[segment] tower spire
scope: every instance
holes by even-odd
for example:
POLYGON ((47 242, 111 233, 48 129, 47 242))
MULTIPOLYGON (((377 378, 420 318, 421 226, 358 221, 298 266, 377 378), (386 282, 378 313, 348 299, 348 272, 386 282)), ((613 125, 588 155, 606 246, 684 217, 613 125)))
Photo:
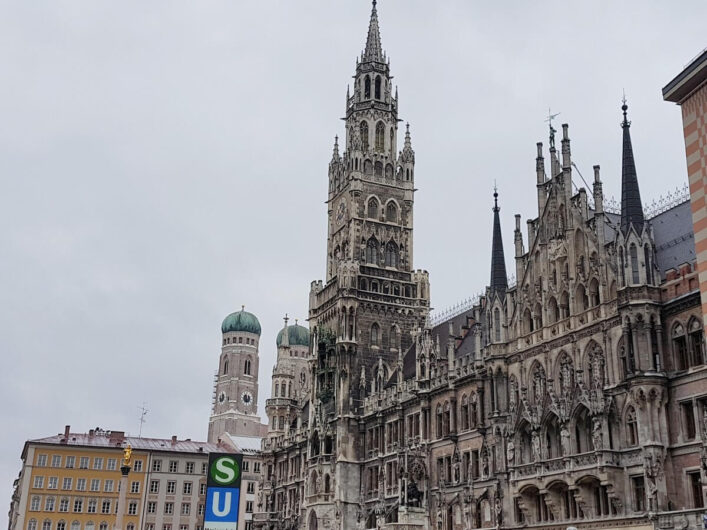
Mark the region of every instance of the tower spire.
POLYGON ((494 215, 493 224, 492 253, 490 289, 492 294, 497 291, 503 297, 508 286, 505 261, 500 223, 497 187, 494 184, 494 204, 493 211, 494 215))
POLYGON ((621 124, 623 132, 622 175, 621 220, 621 230, 625 235, 632 224, 638 235, 642 232, 644 224, 644 217, 634 158, 630 133, 631 122, 627 118, 627 111, 628 107, 625 94, 622 101, 623 120, 621 124))
POLYGON ((382 50, 378 18, 376 6, 377 2, 374 0, 372 2, 372 9, 368 31, 366 46, 362 58, 362 62, 372 61, 379 62, 384 62, 384 56, 382 50))

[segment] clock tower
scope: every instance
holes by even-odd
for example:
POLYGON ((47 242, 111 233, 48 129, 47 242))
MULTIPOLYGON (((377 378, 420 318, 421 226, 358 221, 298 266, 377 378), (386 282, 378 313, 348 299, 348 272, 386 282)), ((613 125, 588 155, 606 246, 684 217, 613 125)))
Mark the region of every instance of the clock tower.
POLYGON ((245 311, 243 306, 241 311, 235 312, 227 316, 222 323, 222 343, 218 370, 214 377, 214 390, 212 400, 212 411, 209 422, 208 441, 215 443, 227 433, 231 438, 244 437, 261 437, 267 432, 267 426, 262 424, 257 412, 258 404, 258 393, 259 343, 261 332, 261 326, 256 316, 245 311))

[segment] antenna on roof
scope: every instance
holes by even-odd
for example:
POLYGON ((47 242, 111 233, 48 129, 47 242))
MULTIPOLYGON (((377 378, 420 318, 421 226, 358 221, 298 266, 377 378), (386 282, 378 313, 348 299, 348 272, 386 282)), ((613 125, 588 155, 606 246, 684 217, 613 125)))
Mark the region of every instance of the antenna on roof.
POLYGON ((141 438, 141 434, 143 425, 146 421, 146 416, 148 412, 148 409, 146 408, 146 404, 144 401, 141 407, 140 408, 140 413, 141 411, 139 423, 140 421, 139 436, 137 437, 141 438))

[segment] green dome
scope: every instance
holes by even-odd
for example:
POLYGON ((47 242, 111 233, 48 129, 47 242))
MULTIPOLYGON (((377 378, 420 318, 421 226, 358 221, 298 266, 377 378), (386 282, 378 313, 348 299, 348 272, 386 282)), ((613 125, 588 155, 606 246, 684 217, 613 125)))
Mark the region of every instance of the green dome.
MULTIPOLYGON (((287 327, 288 331, 288 341, 290 346, 309 346, 309 330, 302 326, 295 324, 287 327)), ((281 347, 284 331, 284 327, 278 334, 276 340, 277 347, 281 347)))
POLYGON ((222 333, 235 332, 245 332, 252 333, 257 335, 261 335, 261 326, 257 317, 251 313, 247 312, 243 309, 241 311, 230 314, 224 320, 221 327, 222 333))

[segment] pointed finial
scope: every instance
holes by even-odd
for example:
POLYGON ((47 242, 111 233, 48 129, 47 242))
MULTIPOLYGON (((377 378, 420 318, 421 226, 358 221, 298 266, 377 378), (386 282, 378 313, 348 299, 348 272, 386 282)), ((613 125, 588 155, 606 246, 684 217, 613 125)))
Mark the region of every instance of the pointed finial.
POLYGON ((623 129, 625 127, 630 127, 631 123, 627 118, 627 110, 628 108, 625 90, 623 92, 622 103, 623 121, 621 125, 623 129))
POLYGON ((298 325, 298 318, 295 318, 295 325, 298 325))
POLYGON ((242 313, 244 311, 245 307, 244 303, 242 306, 242 313))
POLYGON ((362 58, 363 62, 369 61, 384 62, 384 55, 382 50, 379 26, 375 0, 372 3, 372 8, 366 44, 362 58))
POLYGON ((494 195, 493 193, 494 201, 494 206, 493 211, 495 212, 500 211, 500 210, 498 206, 498 190, 496 181, 494 178, 494 195))
POLYGON ((285 312, 284 319, 285 326, 286 328, 289 320, 289 318, 287 312, 286 314, 285 312))

